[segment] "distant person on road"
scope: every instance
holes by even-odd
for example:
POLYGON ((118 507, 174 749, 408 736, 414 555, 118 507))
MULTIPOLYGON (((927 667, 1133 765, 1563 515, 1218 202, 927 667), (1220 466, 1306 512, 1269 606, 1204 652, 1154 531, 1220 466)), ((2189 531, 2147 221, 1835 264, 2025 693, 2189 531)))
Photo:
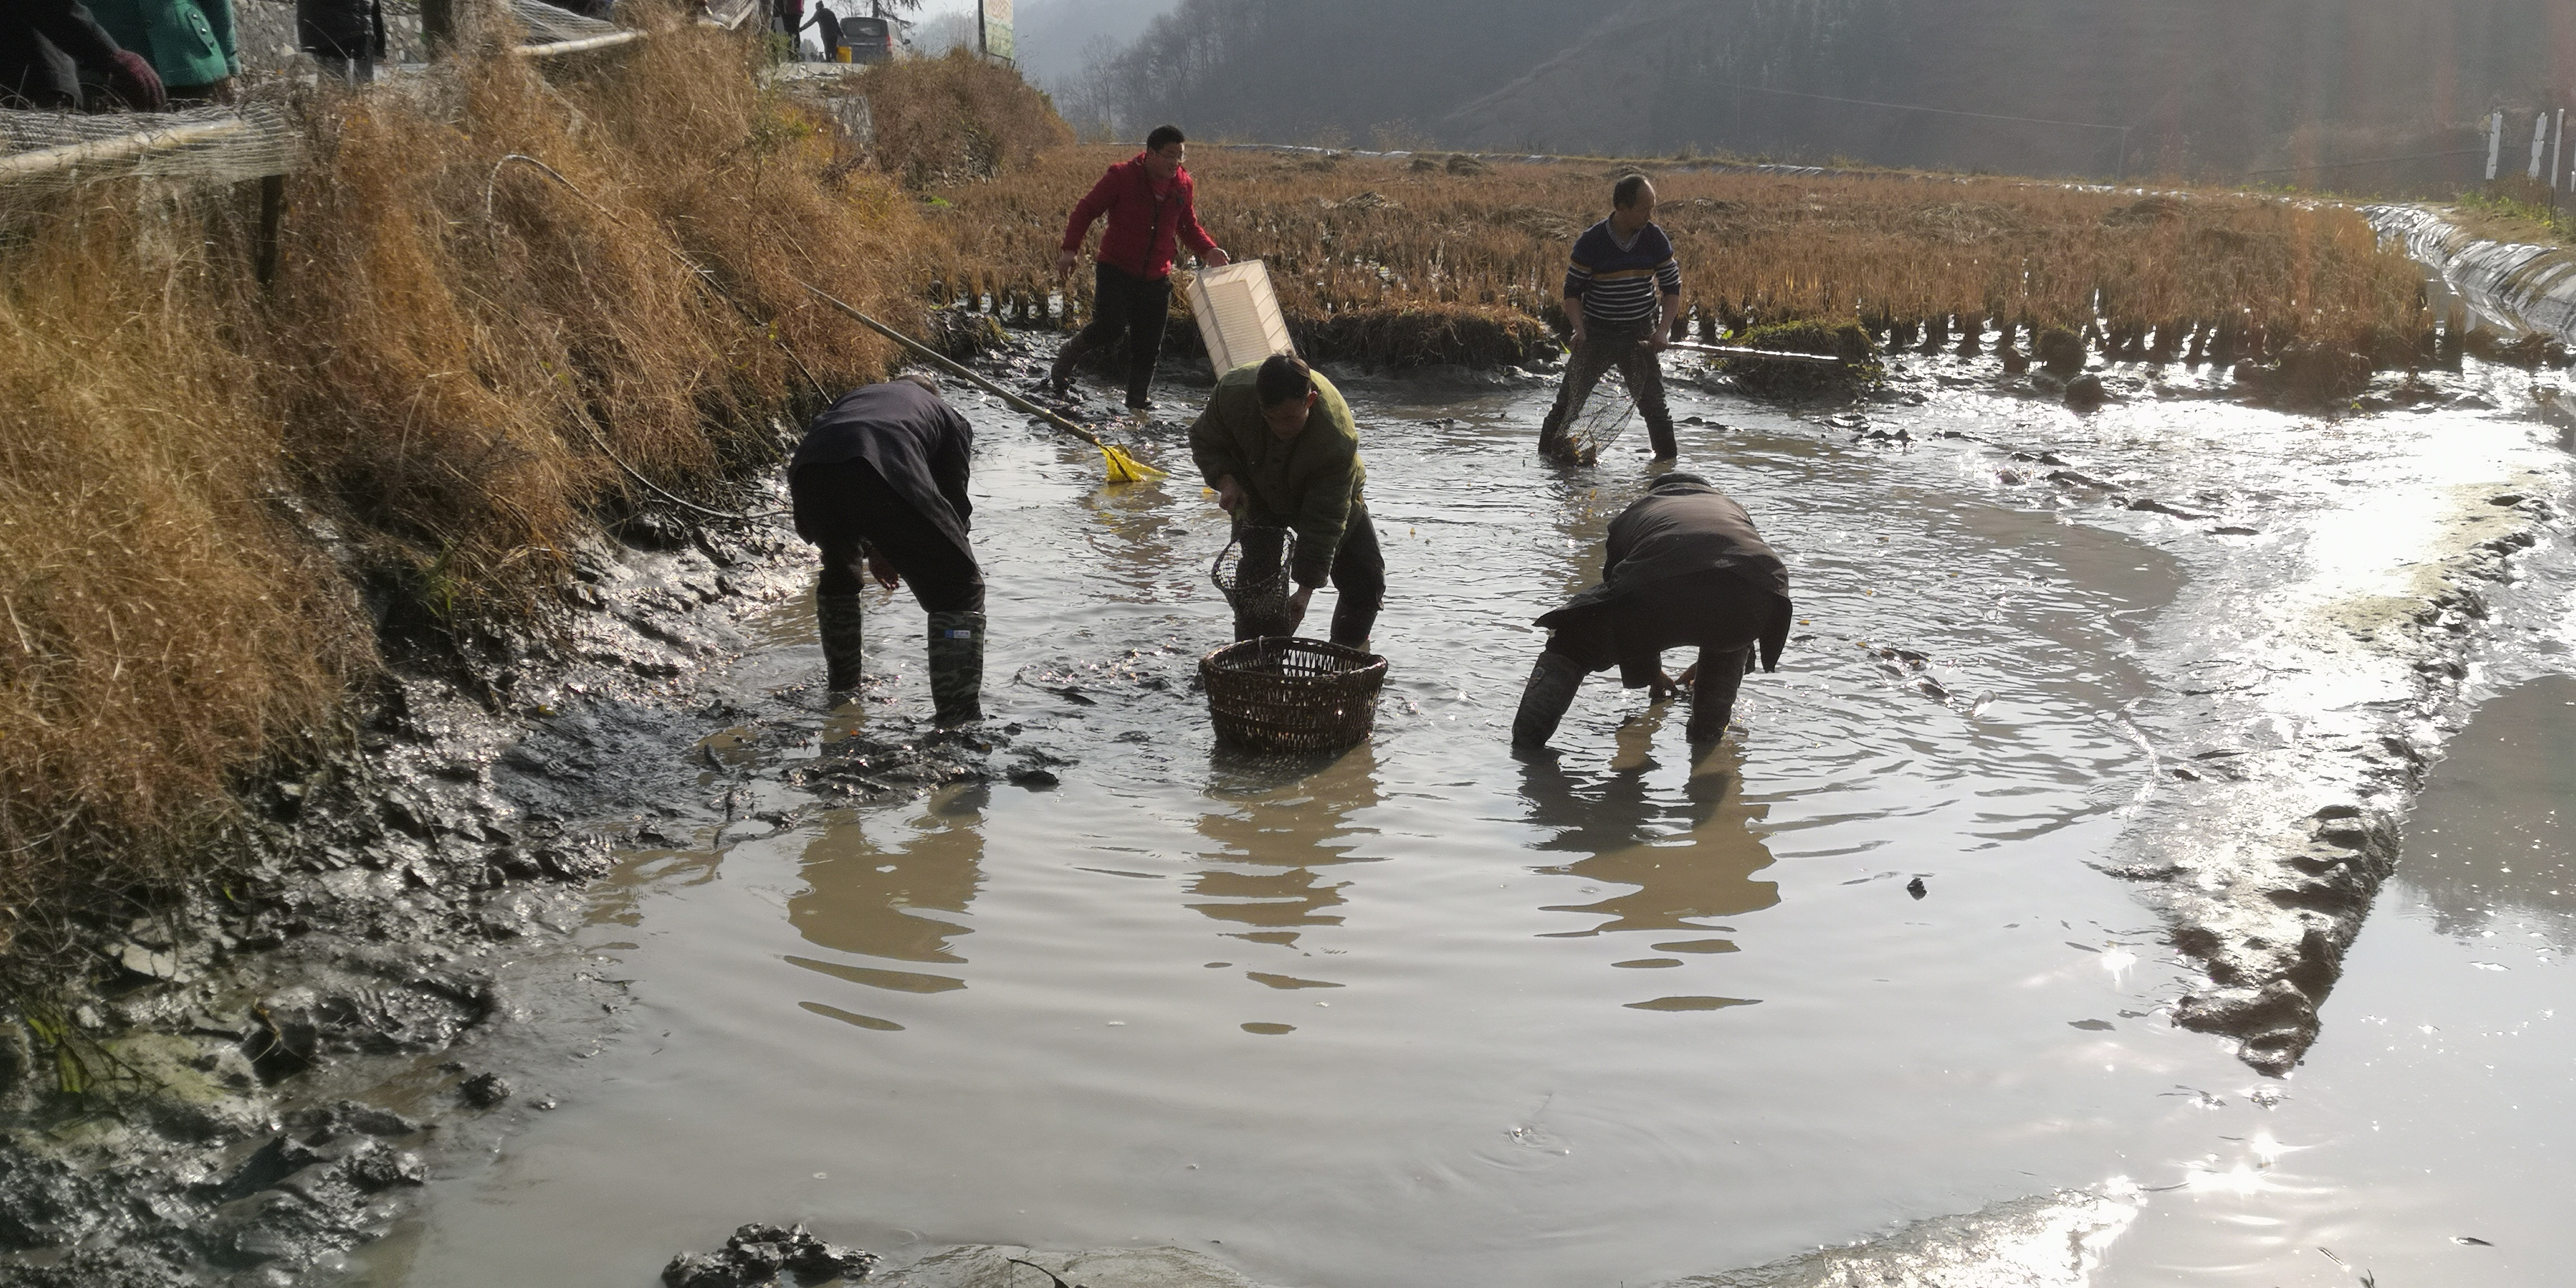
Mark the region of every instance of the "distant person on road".
MULTIPOLYGON (((1297 539, 1286 633, 1293 634, 1316 588, 1328 579, 1340 594, 1331 625, 1330 642, 1366 649, 1385 594, 1385 565, 1363 499, 1364 472, 1352 413, 1334 385, 1292 355, 1280 354, 1224 374, 1189 435, 1193 459, 1241 536, 1260 530, 1293 529, 1297 539)), ((1275 537, 1265 552, 1246 540, 1242 573, 1248 580, 1275 574, 1282 554, 1275 537)), ((1255 624, 1237 612, 1236 639, 1254 638, 1255 624)))
POLYGON ((1511 734, 1515 748, 1539 749, 1551 738, 1585 676, 1617 665, 1625 688, 1651 687, 1657 701, 1694 684, 1687 736, 1694 745, 1721 738, 1757 645, 1764 670, 1774 670, 1787 638, 1793 612, 1784 563, 1759 536, 1743 508, 1697 475, 1675 472, 1664 475, 1609 525, 1602 582, 1537 620, 1552 633, 1525 686, 1511 734), (1699 649, 1697 664, 1678 681, 1663 673, 1661 653, 1680 646, 1699 649))
POLYGON ((1171 266, 1179 243, 1184 241, 1207 265, 1221 267, 1231 261, 1195 218, 1193 179, 1184 167, 1186 143, 1179 128, 1163 124, 1149 133, 1144 150, 1129 160, 1112 165, 1072 211, 1056 264, 1060 283, 1069 279, 1092 223, 1106 213, 1109 222, 1097 249, 1093 321, 1061 349, 1048 378, 1049 390, 1064 394, 1079 360, 1093 350, 1128 336, 1127 408, 1138 412, 1152 409, 1149 391, 1169 308, 1171 266))
POLYGON ((1539 448, 1543 457, 1571 462, 1576 454, 1569 432, 1603 373, 1617 365, 1648 427, 1655 459, 1668 460, 1678 455, 1673 426, 1664 396, 1658 359, 1671 323, 1680 317, 1680 272, 1670 240, 1653 219, 1657 194, 1644 175, 1628 175, 1614 185, 1612 215, 1583 232, 1574 243, 1563 289, 1572 353, 1557 398, 1542 427, 1539 448))
POLYGON ((985 587, 968 536, 972 506, 967 493, 973 432, 967 419, 943 401, 935 379, 914 374, 848 392, 814 418, 789 466, 789 489, 797 533, 820 548, 822 567, 815 598, 829 692, 835 696, 857 691, 862 681, 862 593, 867 575, 889 589, 906 580, 928 617, 929 676, 937 724, 950 727, 979 719, 985 620, 985 587))
POLYGON ((387 38, 380 0, 296 0, 299 47, 315 58, 325 76, 354 86, 372 83, 379 62, 387 53, 387 38))
POLYGON ((837 48, 844 43, 841 24, 838 17, 828 5, 818 3, 815 8, 815 15, 807 25, 815 30, 820 50, 820 62, 837 62, 837 48))
POLYGON ((165 89, 151 62, 137 52, 121 47, 79 0, 8 0, 0 5, 0 106, 57 110, 81 106, 81 72, 86 70, 104 79, 110 93, 132 110, 158 111, 166 104, 165 89))
POLYGON ((91 9, 102 27, 123 47, 142 54, 151 62, 171 101, 219 101, 231 98, 233 79, 241 73, 232 0, 91 0, 91 9))

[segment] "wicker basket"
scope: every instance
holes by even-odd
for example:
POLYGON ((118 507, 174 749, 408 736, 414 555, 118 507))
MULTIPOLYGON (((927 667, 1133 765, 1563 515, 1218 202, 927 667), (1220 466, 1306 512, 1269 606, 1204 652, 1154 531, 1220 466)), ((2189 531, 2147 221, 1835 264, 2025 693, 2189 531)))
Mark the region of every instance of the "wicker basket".
POLYGON ((1263 753, 1312 753, 1343 750, 1366 740, 1372 731, 1378 696, 1387 668, 1385 658, 1353 648, 1306 638, 1276 637, 1243 641, 1214 650, 1202 658, 1200 670, 1215 730, 1220 742, 1263 753))

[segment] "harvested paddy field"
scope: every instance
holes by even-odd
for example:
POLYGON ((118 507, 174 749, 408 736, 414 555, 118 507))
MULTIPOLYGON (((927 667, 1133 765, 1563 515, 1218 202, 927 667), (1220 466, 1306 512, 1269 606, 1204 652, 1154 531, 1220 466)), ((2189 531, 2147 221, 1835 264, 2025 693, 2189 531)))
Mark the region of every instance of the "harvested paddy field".
MULTIPOLYGON (((2037 328, 2086 332, 2110 356, 2261 361, 2304 346, 2363 353, 2382 367, 2430 357, 2434 327, 2416 267, 2349 209, 2239 194, 2154 194, 1987 178, 1802 176, 1672 167, 1653 169, 1660 222, 1677 247, 1694 331, 1706 339, 1780 321, 1859 321, 1887 344, 1947 348, 2026 344, 2037 328)), ((1343 157, 1201 147, 1192 156, 1201 222, 1231 254, 1267 261, 1282 305, 1310 355, 1393 367, 1516 360, 1542 322, 1556 323, 1567 248, 1577 232, 1607 214, 1609 188, 1629 165, 1491 163, 1470 159, 1343 157)), ((1123 147, 1063 148, 992 182, 937 189, 925 290, 1025 319, 1045 316, 1065 214, 1123 147)), ((1080 316, 1088 284, 1076 282, 1073 309, 1080 316)))

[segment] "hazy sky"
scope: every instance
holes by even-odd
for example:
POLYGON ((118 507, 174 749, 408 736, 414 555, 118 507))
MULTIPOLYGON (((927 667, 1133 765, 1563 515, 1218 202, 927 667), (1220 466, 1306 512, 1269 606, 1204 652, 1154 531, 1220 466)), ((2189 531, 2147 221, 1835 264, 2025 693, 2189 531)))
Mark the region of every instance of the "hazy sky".
MULTIPOLYGON (((1175 7, 1177 0, 1017 0, 1014 14, 1023 68, 1034 80, 1051 81, 1079 71, 1081 50, 1094 36, 1106 35, 1122 44, 1131 41, 1151 19, 1175 7)), ((973 0, 925 0, 918 17, 926 22, 944 14, 974 14, 973 0)))

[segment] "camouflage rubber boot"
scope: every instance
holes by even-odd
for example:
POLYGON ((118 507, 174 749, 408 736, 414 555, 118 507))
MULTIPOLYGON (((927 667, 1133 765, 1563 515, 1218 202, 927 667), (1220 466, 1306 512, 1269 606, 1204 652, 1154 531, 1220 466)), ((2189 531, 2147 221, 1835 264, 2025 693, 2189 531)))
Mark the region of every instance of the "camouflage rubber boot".
POLYGON ((1556 730, 1561 719, 1572 704, 1585 673, 1572 662, 1553 652, 1544 652, 1535 664, 1525 687, 1513 725, 1512 743, 1516 748, 1542 748, 1556 730))
POLYGON ((863 682, 862 661, 863 620, 860 594, 818 594, 815 598, 820 637, 827 668, 827 689, 834 694, 856 691, 863 682))
POLYGON ((981 720, 980 697, 986 617, 982 612, 949 611, 929 613, 929 675, 936 723, 945 727, 981 720))

